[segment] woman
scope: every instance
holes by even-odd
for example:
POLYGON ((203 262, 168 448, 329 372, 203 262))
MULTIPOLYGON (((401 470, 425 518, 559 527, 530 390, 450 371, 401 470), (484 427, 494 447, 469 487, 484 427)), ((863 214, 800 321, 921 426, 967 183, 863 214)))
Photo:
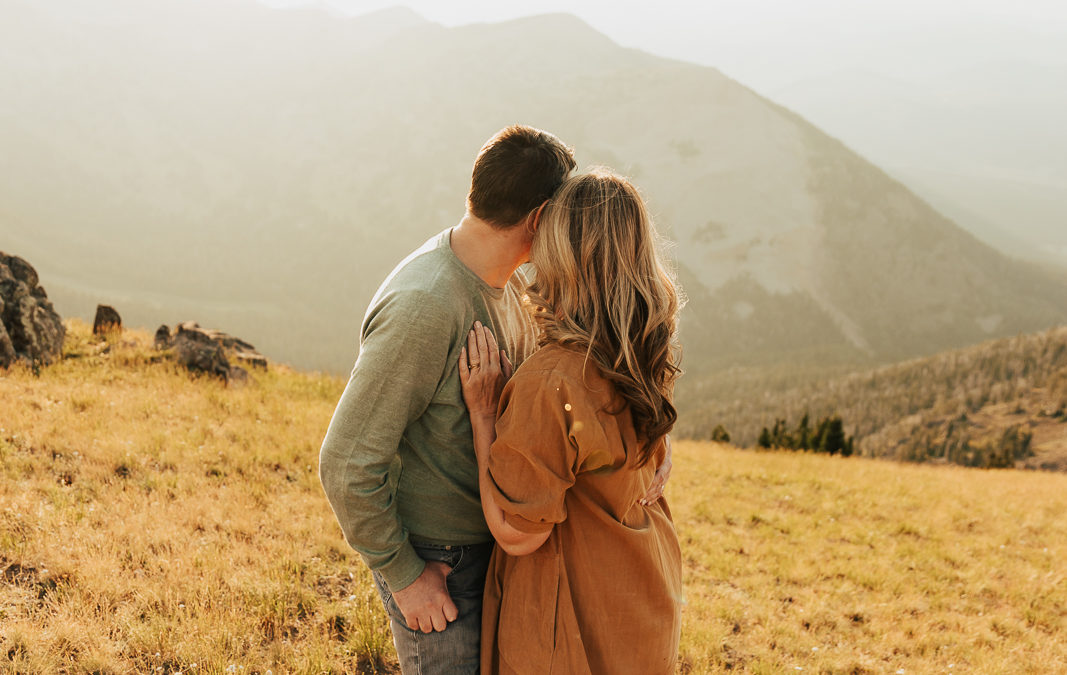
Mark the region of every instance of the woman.
POLYGON ((663 499, 647 505, 641 499, 665 453, 665 438, 677 418, 671 399, 676 375, 676 290, 656 255, 654 230, 639 194, 629 182, 606 171, 569 178, 544 210, 530 255, 537 277, 529 292, 540 331, 540 347, 512 376, 490 331, 476 323, 460 359, 460 375, 474 433, 483 510, 498 545, 490 564, 483 609, 482 668, 484 673, 647 674, 673 673, 679 636, 681 592, 680 551, 668 507, 663 499))

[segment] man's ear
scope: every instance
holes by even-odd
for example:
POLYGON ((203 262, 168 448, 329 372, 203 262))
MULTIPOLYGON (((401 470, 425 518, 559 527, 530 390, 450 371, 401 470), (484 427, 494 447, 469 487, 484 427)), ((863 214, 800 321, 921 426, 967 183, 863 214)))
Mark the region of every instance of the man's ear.
POLYGON ((539 226, 541 217, 545 208, 548 204, 548 200, 546 200, 534 211, 531 214, 528 226, 531 234, 535 234, 539 226))

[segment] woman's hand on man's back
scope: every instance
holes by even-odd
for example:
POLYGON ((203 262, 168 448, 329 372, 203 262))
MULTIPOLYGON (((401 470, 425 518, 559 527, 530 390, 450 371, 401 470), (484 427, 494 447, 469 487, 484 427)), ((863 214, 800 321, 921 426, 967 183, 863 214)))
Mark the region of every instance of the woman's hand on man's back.
POLYGON ((495 421, 499 400, 504 385, 513 373, 513 367, 503 350, 500 349, 491 331, 479 322, 475 323, 468 335, 467 346, 460 351, 459 372, 464 399, 471 417, 481 417, 495 421))

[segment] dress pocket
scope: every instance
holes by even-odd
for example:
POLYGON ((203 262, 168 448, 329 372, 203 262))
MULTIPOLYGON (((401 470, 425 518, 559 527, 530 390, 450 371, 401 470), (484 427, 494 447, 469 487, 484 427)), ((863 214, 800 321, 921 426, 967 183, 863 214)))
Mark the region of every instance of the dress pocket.
POLYGON ((555 645, 555 636, 560 576, 561 559, 555 546, 545 545, 529 555, 508 558, 501 584, 501 597, 498 630, 499 657, 516 673, 549 672, 555 645))

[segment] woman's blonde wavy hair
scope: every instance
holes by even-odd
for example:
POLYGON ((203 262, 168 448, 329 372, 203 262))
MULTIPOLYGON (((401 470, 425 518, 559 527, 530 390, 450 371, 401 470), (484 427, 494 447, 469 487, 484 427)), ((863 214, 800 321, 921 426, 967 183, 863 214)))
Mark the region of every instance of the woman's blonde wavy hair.
POLYGON ((625 179, 605 169, 567 179, 546 206, 529 256, 537 272, 529 293, 542 344, 555 343, 580 349, 599 366, 600 373, 613 384, 630 409, 640 446, 639 464, 646 464, 658 442, 671 430, 678 416, 672 402, 674 383, 680 372, 678 365, 677 320, 679 294, 659 255, 657 233, 638 190, 625 179))

